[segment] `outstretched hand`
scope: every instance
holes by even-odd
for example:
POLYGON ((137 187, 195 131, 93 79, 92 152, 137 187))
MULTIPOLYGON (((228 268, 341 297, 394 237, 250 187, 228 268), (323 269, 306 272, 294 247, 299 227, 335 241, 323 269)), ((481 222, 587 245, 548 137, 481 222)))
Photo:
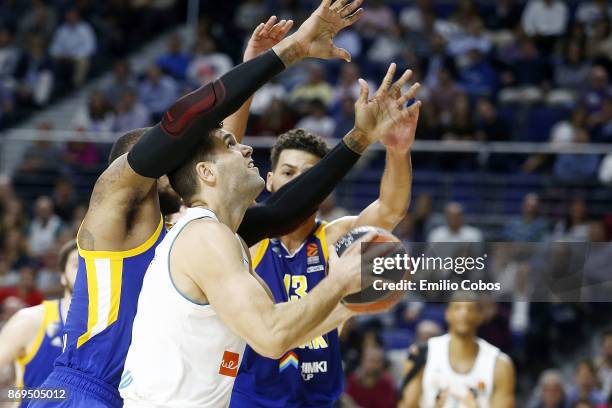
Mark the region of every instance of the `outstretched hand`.
POLYGON ((278 20, 276 16, 271 16, 266 23, 262 23, 257 26, 249 40, 244 55, 244 60, 245 62, 258 56, 271 48, 282 40, 291 29, 293 26, 293 20, 278 20))
MULTIPOLYGON (((323 0, 319 7, 314 12, 299 28, 292 36, 293 44, 298 58, 308 58, 306 57, 326 59, 340 58, 346 61, 350 61, 351 57, 347 50, 335 46, 333 39, 338 32, 356 22, 363 14, 363 9, 359 8, 364 0, 336 0, 332 5, 332 0, 323 0)), ((290 62, 293 62, 293 57, 290 62)))
POLYGON ((369 91, 367 83, 362 79, 358 80, 361 86, 359 99, 355 102, 355 129, 365 134, 373 142, 379 140, 388 147, 396 151, 404 153, 408 151, 413 144, 420 110, 421 102, 417 100, 408 107, 404 107, 408 101, 414 99, 420 84, 416 83, 409 88, 407 92, 402 93, 402 89, 412 75, 412 71, 408 70, 393 84, 393 79, 396 69, 396 64, 392 63, 380 86, 371 100, 369 97, 369 91))

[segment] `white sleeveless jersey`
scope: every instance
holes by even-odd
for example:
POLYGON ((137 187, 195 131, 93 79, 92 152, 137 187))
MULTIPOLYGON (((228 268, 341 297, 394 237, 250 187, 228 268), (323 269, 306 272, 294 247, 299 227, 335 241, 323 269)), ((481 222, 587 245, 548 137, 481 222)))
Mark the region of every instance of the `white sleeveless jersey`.
POLYGON ((497 359, 500 354, 500 350, 484 340, 477 339, 479 350, 472 369, 467 373, 462 374, 454 371, 449 360, 449 354, 450 334, 445 334, 428 340, 427 358, 422 381, 422 394, 420 408, 431 408, 435 406, 436 398, 441 391, 448 390, 450 394, 443 408, 463 408, 465 404, 451 395, 466 396, 470 389, 476 393, 479 408, 489 408, 494 384, 494 370, 497 359))
MULTIPOLYGON (((245 347, 245 342, 228 328, 216 314, 211 305, 194 303, 176 289, 170 275, 169 262, 171 248, 179 233, 190 221, 203 218, 217 219, 211 211, 199 208, 190 208, 168 233, 156 249, 155 256, 148 268, 138 302, 138 310, 133 326, 132 339, 119 388, 125 407, 178 407, 182 408, 199 407, 224 407, 228 405, 233 385, 245 347)), ((249 261, 243 248, 243 261, 248 268, 249 261)))

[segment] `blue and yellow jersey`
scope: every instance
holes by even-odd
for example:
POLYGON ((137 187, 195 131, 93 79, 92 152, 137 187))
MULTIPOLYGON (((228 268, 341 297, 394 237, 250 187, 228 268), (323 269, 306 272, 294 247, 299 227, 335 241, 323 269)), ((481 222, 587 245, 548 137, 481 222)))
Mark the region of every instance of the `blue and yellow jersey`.
MULTIPOLYGON (((35 388, 40 386, 51 372, 56 358, 61 354, 63 345, 62 338, 64 327, 62 319, 61 300, 43 301, 43 319, 33 343, 24 356, 17 358, 15 362, 16 372, 16 387, 21 388, 35 388)), ((23 400, 20 406, 25 407, 29 401, 23 400)))
POLYGON ((65 350, 56 361, 55 367, 68 367, 85 375, 105 382, 116 389, 119 385, 128 349, 131 342, 132 328, 137 309, 137 304, 145 273, 155 253, 155 249, 162 240, 166 232, 162 217, 156 231, 139 247, 125 251, 90 251, 79 248, 79 262, 71 306, 68 313, 65 330, 65 350))
MULTIPOLYGON (((247 345, 233 389, 230 407, 240 408, 245 406, 273 408, 302 407, 331 407, 339 397, 343 389, 343 374, 337 329, 288 352, 279 360, 266 358, 259 355, 247 345)), ((315 230, 305 241, 300 249, 291 255, 278 239, 267 239, 261 242, 257 253, 253 259, 253 266, 256 272, 268 285, 277 303, 296 300, 304 296, 326 276, 326 266, 328 258, 328 250, 325 233, 325 223, 317 222, 315 230)))

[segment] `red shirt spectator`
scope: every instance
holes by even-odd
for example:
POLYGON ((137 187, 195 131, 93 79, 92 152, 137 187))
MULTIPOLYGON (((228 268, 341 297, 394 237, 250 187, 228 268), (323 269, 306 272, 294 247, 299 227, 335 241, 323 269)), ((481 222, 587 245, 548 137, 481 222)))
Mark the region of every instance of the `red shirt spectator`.
POLYGON ((349 376, 346 392, 358 406, 365 408, 393 408, 397 406, 397 394, 395 386, 391 377, 385 368, 385 357, 382 349, 374 347, 364 349, 363 353, 361 363, 357 370, 349 376))

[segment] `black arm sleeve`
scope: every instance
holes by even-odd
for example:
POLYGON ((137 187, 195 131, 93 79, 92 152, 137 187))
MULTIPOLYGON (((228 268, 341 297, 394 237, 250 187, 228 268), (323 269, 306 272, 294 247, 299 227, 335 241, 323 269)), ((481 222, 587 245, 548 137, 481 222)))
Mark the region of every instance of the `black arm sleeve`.
POLYGON ((409 372, 406 375, 403 381, 401 389, 403 390, 413 378, 417 376, 419 372, 423 369, 426 364, 427 360, 428 348, 428 343, 424 343, 417 346, 415 350, 411 350, 407 359, 413 362, 413 366, 409 372))
POLYGON ((341 142, 317 164, 284 186, 264 201, 253 206, 248 209, 238 230, 238 234, 244 239, 248 246, 252 246, 264 238, 280 236, 292 231, 316 211, 321 202, 330 194, 338 183, 359 159, 360 155, 349 149, 343 142, 341 142))
POLYGON ((236 66, 217 80, 205 85, 175 102, 164 115, 162 121, 147 131, 128 153, 128 161, 133 170, 144 177, 157 178, 179 166, 203 137, 211 130, 219 126, 222 121, 236 111, 255 91, 285 68, 281 60, 274 52, 270 50, 256 58, 236 66))

